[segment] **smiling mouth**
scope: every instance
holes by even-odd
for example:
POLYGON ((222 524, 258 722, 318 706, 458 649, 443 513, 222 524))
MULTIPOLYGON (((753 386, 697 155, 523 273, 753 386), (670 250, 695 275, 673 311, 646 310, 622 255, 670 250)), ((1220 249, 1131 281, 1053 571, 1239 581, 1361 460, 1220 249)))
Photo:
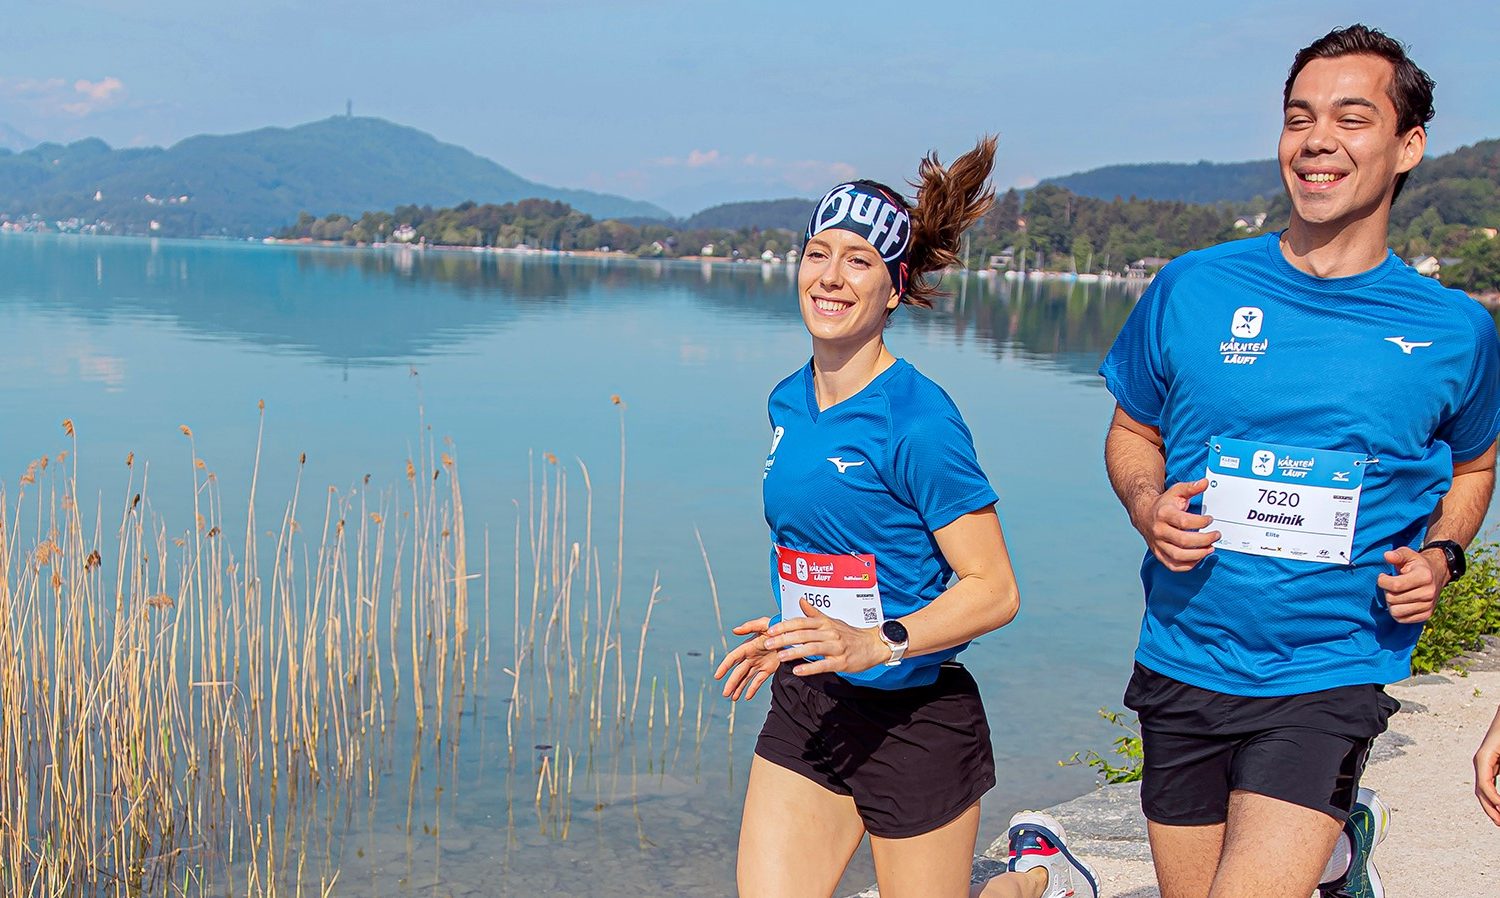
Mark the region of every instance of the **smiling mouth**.
POLYGON ((1302 183, 1312 186, 1327 186, 1338 182, 1346 177, 1348 173, 1336 172, 1300 172, 1296 174, 1302 183))
POLYGON ((820 311, 829 314, 836 314, 844 311, 853 306, 852 302, 843 301, 824 297, 814 297, 813 302, 814 306, 820 311))

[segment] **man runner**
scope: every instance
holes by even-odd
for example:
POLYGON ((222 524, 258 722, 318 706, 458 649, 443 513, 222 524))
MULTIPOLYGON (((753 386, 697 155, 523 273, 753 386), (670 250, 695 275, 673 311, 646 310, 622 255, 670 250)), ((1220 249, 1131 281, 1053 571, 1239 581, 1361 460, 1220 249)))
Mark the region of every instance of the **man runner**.
POLYGON ((1409 675, 1411 651, 1445 584, 1463 573, 1463 549, 1480 527, 1493 487, 1500 400, 1500 353, 1494 323, 1477 302, 1411 270, 1385 246, 1392 202, 1424 151, 1434 85, 1394 39, 1357 24, 1331 32, 1297 54, 1285 87, 1279 165, 1292 210, 1287 230, 1187 254, 1167 266, 1144 294, 1100 369, 1118 403, 1105 445, 1110 480, 1149 548, 1141 573, 1146 595, 1143 627, 1126 703, 1139 713, 1145 753, 1142 801, 1163 898, 1381 895, 1368 853, 1383 834, 1388 812, 1358 784, 1370 745, 1398 705, 1380 687, 1409 675))

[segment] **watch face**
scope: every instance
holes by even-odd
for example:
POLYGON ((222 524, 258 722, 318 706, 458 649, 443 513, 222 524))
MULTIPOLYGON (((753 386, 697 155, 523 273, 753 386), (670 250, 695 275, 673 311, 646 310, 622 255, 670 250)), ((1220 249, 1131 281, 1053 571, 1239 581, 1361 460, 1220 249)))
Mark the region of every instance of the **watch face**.
POLYGON ((888 620, 883 623, 882 628, 882 635, 887 642, 894 644, 902 644, 908 641, 908 632, 906 627, 898 621, 894 620, 888 620))

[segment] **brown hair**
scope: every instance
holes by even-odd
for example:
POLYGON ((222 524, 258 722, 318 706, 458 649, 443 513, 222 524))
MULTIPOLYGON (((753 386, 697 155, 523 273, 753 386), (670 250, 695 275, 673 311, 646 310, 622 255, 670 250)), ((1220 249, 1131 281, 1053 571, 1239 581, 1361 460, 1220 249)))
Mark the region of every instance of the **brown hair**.
POLYGON ((946 295, 938 286, 938 280, 927 276, 941 271, 957 261, 963 233, 989 211, 994 201, 994 189, 988 182, 993 165, 997 138, 988 135, 945 169, 933 151, 920 162, 916 181, 910 182, 917 188, 916 203, 911 210, 912 244, 909 261, 909 284, 901 302, 930 309, 934 297, 946 295))
MULTIPOLYGON (((1403 134, 1417 127, 1425 128, 1434 116, 1433 93, 1436 83, 1408 57, 1405 46, 1381 31, 1356 23, 1346 28, 1334 29, 1297 53, 1284 86, 1283 105, 1289 101, 1294 81, 1306 65, 1315 59, 1329 59, 1352 55, 1368 55, 1382 58, 1393 66, 1393 79, 1388 93, 1397 114, 1396 133, 1403 134)), ((1394 195, 1398 197, 1409 173, 1402 173, 1396 178, 1394 195)))

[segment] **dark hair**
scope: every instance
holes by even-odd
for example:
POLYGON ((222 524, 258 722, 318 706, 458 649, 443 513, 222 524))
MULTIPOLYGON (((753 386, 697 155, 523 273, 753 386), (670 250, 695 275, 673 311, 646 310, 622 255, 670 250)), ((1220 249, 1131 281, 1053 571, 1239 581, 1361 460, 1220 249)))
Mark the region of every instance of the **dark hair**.
MULTIPOLYGON (((1344 28, 1334 29, 1297 53, 1284 86, 1283 105, 1289 101, 1294 81, 1308 63, 1315 59, 1327 59, 1353 55, 1370 55, 1384 59, 1392 65, 1393 73, 1389 94, 1397 115, 1396 134, 1402 134, 1419 127, 1425 128, 1434 116, 1433 94, 1435 81, 1411 60, 1404 45, 1381 31, 1361 24, 1355 24, 1344 28)), ((1409 173, 1401 173, 1396 179, 1394 195, 1399 195, 1409 173)))
POLYGON ((925 277, 957 262, 962 234, 989 211, 994 201, 994 191, 988 180, 993 166, 996 138, 987 135, 972 149, 944 168, 935 153, 929 153, 919 165, 917 179, 911 183, 917 190, 915 206, 911 210, 912 244, 910 255, 909 285, 901 302, 931 308, 933 298, 944 295, 936 280, 925 277))

